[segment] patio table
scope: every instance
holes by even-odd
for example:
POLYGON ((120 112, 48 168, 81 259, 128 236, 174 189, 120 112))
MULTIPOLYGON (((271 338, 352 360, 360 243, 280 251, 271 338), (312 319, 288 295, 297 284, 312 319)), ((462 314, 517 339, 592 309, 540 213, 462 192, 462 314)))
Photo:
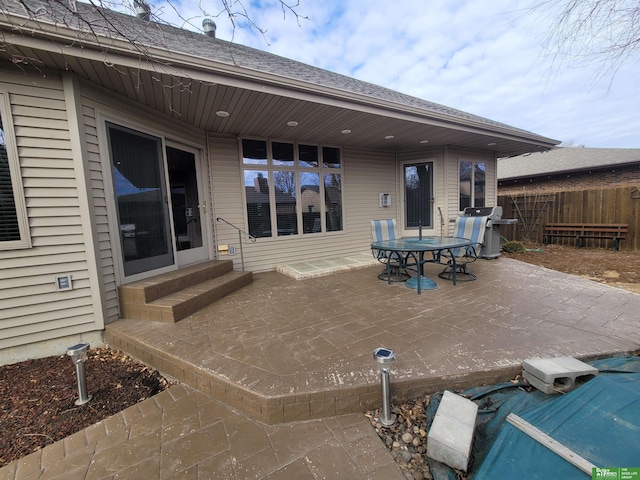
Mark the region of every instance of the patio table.
MULTIPOLYGON (((453 250, 473 245, 471 240, 459 237, 439 236, 423 236, 421 237, 411 237, 379 241, 371 243, 371 249, 394 253, 402 262, 401 268, 410 269, 414 267, 417 275, 416 279, 417 291, 420 295, 422 287, 421 283, 426 280, 423 276, 423 267, 425 263, 440 263, 440 253, 443 251, 448 251, 452 260, 453 274, 452 278, 454 286, 456 283, 456 272, 455 257, 453 254, 453 250), (433 255, 431 259, 425 261, 425 252, 432 252, 433 255), (416 263, 407 263, 409 257, 413 258, 416 263)), ((387 275, 388 283, 390 283, 391 266, 387 262, 387 275)))

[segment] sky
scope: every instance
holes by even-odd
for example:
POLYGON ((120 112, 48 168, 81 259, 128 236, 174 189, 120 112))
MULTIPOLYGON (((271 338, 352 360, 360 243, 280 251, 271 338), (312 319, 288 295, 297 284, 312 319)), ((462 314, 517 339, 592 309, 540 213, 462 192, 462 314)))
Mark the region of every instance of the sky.
POLYGON ((288 11, 284 14, 279 0, 244 0, 251 21, 266 31, 263 35, 237 17, 236 29, 225 14, 213 16, 221 10, 221 0, 184 0, 179 4, 174 0, 170 5, 155 3, 154 10, 162 20, 181 25, 175 11, 199 28, 205 10, 217 23, 217 37, 256 48, 484 117, 561 141, 568 146, 615 148, 640 148, 640 51, 612 69, 602 63, 580 61, 574 57, 566 56, 550 38, 550 33, 558 24, 557 12, 548 5, 533 9, 541 0, 301 0, 296 10, 301 19, 288 11))

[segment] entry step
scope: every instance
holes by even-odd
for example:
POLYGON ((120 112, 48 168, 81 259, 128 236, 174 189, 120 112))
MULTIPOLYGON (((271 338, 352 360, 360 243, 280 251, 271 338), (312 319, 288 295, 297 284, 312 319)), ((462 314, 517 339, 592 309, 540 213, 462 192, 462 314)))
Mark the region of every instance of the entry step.
POLYGON ((253 276, 251 272, 233 271, 233 262, 229 260, 218 261, 212 260, 125 285, 119 287, 120 316, 124 318, 156 321, 163 322, 176 322, 252 282, 253 276))
POLYGON ((528 359, 523 362, 523 376, 531 385, 547 394, 551 394, 557 392, 566 392, 572 390, 580 383, 584 383, 598 374, 598 369, 581 361, 571 357, 557 357, 555 358, 542 358, 528 359))

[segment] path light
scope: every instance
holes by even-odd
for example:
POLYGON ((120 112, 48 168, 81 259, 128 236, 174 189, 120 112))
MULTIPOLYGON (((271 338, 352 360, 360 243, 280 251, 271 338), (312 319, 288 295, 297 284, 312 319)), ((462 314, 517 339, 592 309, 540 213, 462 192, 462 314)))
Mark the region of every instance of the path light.
POLYGON ((384 366, 392 363, 395 359, 395 354, 392 350, 385 348, 376 348, 373 353, 374 358, 380 365, 380 373, 382 396, 382 413, 380 417, 380 424, 386 427, 392 426, 395 422, 395 416, 391 415, 390 400, 389 370, 384 366))
POLYGON ((87 354, 89 347, 89 343, 81 343, 68 348, 66 353, 70 356, 75 365, 76 369, 77 381, 79 396, 78 400, 75 401, 75 405, 83 405, 90 401, 92 397, 91 395, 87 395, 86 380, 84 365, 84 363, 87 358, 87 354))

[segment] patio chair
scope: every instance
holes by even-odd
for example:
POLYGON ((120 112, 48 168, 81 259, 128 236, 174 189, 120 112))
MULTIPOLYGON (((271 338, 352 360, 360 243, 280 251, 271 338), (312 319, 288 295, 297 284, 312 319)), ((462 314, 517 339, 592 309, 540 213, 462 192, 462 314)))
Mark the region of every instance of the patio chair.
POLYGON ((477 260, 479 251, 484 241, 484 237, 486 226, 488 220, 488 216, 460 216, 456 218, 453 236, 469 239, 474 243, 470 246, 453 249, 451 252, 445 251, 441 253, 441 257, 447 259, 447 265, 443 271, 439 273, 438 277, 449 280, 453 280, 454 266, 453 256, 455 259, 455 265, 456 281, 471 281, 477 278, 468 268, 469 264, 477 260))
MULTIPOLYGON (((404 260, 401 254, 397 252, 389 252, 372 249, 372 253, 376 259, 385 265, 385 270, 377 276, 379 279, 393 282, 399 282, 406 281, 410 276, 403 267, 404 260)), ((381 220, 370 220, 371 226, 372 242, 397 239, 399 236, 395 219, 383 219, 381 220)))

